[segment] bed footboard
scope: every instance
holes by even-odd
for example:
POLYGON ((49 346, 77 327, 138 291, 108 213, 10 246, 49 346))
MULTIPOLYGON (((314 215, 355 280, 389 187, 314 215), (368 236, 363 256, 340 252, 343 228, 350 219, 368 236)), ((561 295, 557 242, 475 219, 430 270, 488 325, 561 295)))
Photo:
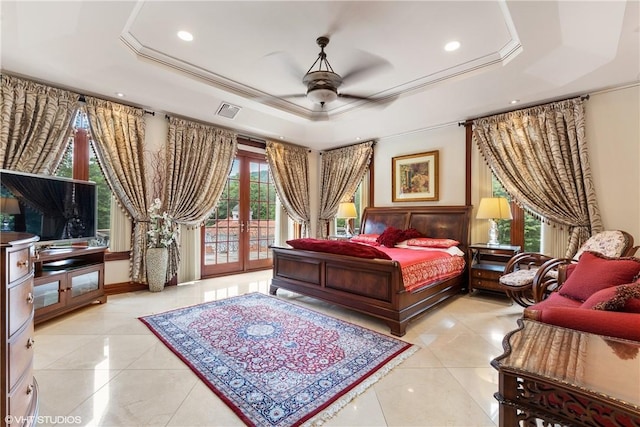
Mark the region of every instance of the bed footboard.
POLYGON ((404 291, 400 268, 396 262, 384 260, 369 260, 301 250, 273 247, 274 259, 273 276, 269 292, 274 295, 281 288, 355 310, 384 320, 389 326, 392 334, 399 336, 405 335, 406 327, 410 320, 433 306, 460 292, 463 284, 458 280, 450 280, 437 283, 420 292, 408 293, 404 291))

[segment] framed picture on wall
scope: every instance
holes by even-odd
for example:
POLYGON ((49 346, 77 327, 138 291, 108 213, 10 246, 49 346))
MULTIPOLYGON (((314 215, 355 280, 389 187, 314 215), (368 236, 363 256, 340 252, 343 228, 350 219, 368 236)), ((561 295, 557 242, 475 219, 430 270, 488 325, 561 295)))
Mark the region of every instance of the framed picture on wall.
POLYGON ((439 200, 438 188, 439 184, 438 161, 438 151, 433 151, 424 153, 401 156, 392 158, 392 202, 415 201, 435 201, 439 200))

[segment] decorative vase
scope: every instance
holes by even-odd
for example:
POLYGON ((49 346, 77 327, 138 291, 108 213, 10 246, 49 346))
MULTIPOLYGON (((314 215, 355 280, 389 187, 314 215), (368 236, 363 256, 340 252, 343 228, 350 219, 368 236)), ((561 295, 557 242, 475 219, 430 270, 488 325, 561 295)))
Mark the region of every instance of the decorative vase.
POLYGON ((163 247, 157 248, 148 248, 146 255, 146 262, 147 280, 150 292, 159 292, 163 290, 165 285, 167 265, 168 265, 168 249, 163 247))

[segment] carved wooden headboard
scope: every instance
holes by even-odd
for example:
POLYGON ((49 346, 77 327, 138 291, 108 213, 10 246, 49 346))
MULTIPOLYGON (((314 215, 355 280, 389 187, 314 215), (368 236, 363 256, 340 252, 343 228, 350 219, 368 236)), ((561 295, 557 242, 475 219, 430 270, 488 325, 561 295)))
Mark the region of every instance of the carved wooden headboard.
POLYGON ((427 237, 453 239, 460 242, 459 248, 466 253, 470 242, 470 224, 471 206, 422 206, 418 207, 369 207, 364 210, 361 227, 361 234, 380 234, 389 226, 401 229, 414 228, 427 237))

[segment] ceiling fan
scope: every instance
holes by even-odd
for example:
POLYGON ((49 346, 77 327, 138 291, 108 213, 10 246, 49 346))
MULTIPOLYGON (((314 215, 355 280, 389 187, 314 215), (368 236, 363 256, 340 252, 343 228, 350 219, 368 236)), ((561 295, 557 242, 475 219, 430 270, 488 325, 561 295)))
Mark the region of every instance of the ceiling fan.
POLYGON ((339 87, 347 81, 351 83, 355 80, 382 68, 390 67, 389 62, 379 57, 369 54, 365 60, 361 61, 362 64, 341 76, 334 71, 328 60, 324 49, 329 43, 330 39, 326 35, 316 38, 316 42, 320 48, 318 57, 305 74, 302 80, 307 89, 306 95, 296 95, 296 97, 303 96, 323 108, 325 104, 332 102, 339 98, 343 98, 359 100, 376 100, 373 98, 364 96, 352 95, 338 92, 339 87))

